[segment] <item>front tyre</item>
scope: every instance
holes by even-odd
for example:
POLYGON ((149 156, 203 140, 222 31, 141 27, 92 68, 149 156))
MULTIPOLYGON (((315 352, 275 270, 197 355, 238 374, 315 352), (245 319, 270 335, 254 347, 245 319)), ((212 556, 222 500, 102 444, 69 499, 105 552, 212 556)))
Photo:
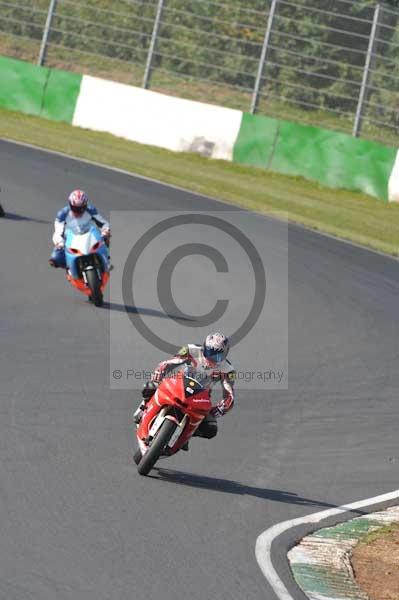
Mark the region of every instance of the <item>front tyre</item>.
POLYGON ((140 462, 142 458, 141 450, 139 449, 137 449, 133 456, 133 459, 136 465, 138 465, 140 462))
POLYGON ((142 457, 138 465, 138 471, 140 475, 147 475, 153 467, 159 458, 162 452, 168 443, 176 429, 177 424, 169 419, 165 419, 158 431, 151 445, 142 457))
POLYGON ((90 296, 96 307, 101 307, 103 304, 103 295, 101 291, 101 283, 98 276, 96 269, 91 269, 86 271, 87 284, 91 292, 90 296))

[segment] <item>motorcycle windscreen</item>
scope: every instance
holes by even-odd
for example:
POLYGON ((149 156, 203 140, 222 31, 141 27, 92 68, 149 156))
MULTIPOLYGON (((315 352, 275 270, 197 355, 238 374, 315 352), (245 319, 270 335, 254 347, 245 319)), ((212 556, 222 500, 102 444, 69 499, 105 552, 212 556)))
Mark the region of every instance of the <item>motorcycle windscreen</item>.
POLYGON ((189 407, 193 410, 206 413, 210 410, 211 404, 209 393, 209 391, 202 386, 196 379, 189 377, 184 377, 184 389, 185 399, 189 407))
POLYGON ((184 392, 185 398, 193 397, 193 396, 198 394, 204 391, 204 387, 195 379, 191 377, 185 375, 184 380, 184 392))

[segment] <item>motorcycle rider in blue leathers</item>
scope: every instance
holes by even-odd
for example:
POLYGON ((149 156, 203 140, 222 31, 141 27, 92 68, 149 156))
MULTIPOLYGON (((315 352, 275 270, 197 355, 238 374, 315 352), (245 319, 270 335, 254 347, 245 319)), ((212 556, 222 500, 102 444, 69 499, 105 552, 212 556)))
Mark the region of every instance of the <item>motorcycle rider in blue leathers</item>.
POLYGON ((71 221, 78 220, 83 225, 93 220, 100 229, 105 242, 109 245, 110 231, 110 226, 108 222, 97 210, 93 205, 89 204, 87 194, 81 190, 74 190, 69 196, 67 205, 58 212, 54 224, 54 232, 53 237, 54 249, 50 257, 49 262, 50 266, 57 268, 66 268, 64 245, 64 241, 65 229, 71 221))

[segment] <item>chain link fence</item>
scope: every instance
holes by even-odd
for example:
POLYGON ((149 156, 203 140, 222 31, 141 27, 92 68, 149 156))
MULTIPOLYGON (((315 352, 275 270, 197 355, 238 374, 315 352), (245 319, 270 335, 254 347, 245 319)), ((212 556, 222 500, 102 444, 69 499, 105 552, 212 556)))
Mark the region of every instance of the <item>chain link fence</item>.
POLYGON ((373 1, 323 0, 111 0, 0 0, 0 53, 44 64, 125 82, 184 97, 339 130, 393 144, 399 143, 399 12, 390 5, 373 1))

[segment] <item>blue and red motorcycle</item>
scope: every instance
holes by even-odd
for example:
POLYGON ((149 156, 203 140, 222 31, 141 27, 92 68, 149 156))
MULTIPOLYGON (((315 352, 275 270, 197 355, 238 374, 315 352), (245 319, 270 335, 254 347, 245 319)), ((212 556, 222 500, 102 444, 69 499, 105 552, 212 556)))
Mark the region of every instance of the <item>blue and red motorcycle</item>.
POLYGON ((77 222, 68 226, 65 232, 65 254, 67 270, 67 280, 77 289, 88 297, 97 306, 102 306, 103 302, 103 293, 109 279, 109 268, 108 247, 106 241, 102 236, 100 231, 94 223, 86 223, 81 225, 77 222))

